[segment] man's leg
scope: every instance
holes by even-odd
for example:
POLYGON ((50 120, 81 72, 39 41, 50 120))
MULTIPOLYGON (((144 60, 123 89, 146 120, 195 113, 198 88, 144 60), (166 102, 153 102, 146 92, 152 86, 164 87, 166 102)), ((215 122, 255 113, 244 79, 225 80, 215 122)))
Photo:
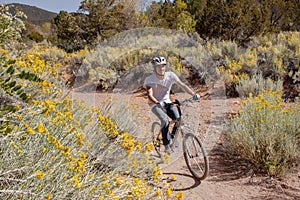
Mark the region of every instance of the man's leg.
POLYGON ((161 123, 161 130, 162 134, 163 142, 164 145, 168 145, 170 141, 169 124, 168 116, 163 109, 159 106, 155 106, 152 108, 152 112, 160 119, 161 123))
MULTIPOLYGON (((167 115, 173 120, 178 120, 180 117, 180 113, 179 115, 178 108, 176 106, 172 105, 171 105, 167 107, 167 115)), ((175 124, 170 135, 172 139, 173 139, 176 133, 178 127, 175 125, 177 124, 175 124)))

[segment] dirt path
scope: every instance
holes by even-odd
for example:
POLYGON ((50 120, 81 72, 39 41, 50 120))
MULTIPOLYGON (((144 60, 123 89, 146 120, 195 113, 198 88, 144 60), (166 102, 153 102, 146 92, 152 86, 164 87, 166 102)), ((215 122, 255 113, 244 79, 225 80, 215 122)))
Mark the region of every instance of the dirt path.
MULTIPOLYGON (((239 99, 225 99, 223 92, 222 85, 216 85, 216 87, 208 92, 209 96, 201 99, 198 104, 189 107, 187 112, 194 130, 197 130, 204 143, 209 156, 210 169, 208 177, 202 182, 196 180, 192 177, 185 164, 182 152, 176 152, 170 156, 169 163, 164 163, 160 164, 163 171, 174 192, 183 191, 186 200, 203 200, 220 199, 224 200, 245 199, 282 199, 286 200, 295 199, 300 199, 300 174, 297 172, 280 181, 267 177, 255 176, 252 169, 245 163, 230 157, 223 146, 221 134, 224 127, 225 119, 238 112, 240 105, 239 99), (175 174, 176 179, 172 178, 175 174)), ((137 110, 141 113, 140 118, 141 123, 139 126, 144 129, 150 128, 150 124, 156 119, 148 108, 146 97, 141 92, 130 96, 131 101, 136 105, 137 110)), ((102 100, 107 98, 111 94, 103 93, 73 93, 73 97, 84 100, 90 105, 96 105, 102 100)), ((180 98, 185 97, 185 94, 179 94, 180 98)))

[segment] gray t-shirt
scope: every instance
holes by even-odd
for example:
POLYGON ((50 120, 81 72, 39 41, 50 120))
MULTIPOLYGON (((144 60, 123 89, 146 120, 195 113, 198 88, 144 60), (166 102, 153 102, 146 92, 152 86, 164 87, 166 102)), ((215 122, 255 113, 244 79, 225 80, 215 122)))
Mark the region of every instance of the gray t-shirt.
MULTIPOLYGON (((175 73, 171 72, 165 72, 165 75, 163 80, 158 79, 155 73, 147 77, 146 78, 144 82, 144 87, 148 86, 152 88, 153 94, 154 97, 159 101, 163 101, 167 103, 171 103, 170 96, 170 91, 173 84, 179 81, 179 79, 177 75, 175 73)), ((149 100, 149 105, 151 106, 154 104, 150 101, 149 100)))

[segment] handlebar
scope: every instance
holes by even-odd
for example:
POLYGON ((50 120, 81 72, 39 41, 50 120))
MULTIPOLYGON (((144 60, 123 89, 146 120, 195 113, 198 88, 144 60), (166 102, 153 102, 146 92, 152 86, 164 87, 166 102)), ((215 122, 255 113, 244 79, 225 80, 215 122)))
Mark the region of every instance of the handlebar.
POLYGON ((196 100, 192 97, 190 98, 185 99, 181 101, 180 102, 177 98, 174 102, 170 103, 166 103, 169 105, 176 105, 180 106, 184 105, 188 103, 192 103, 198 101, 196 100))

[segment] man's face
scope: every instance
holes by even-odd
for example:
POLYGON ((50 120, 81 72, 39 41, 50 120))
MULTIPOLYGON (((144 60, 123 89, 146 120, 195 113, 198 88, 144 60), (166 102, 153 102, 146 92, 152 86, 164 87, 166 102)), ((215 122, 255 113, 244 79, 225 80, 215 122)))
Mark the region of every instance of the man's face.
POLYGON ((166 65, 157 65, 155 68, 157 74, 163 76, 165 74, 166 70, 166 65))

